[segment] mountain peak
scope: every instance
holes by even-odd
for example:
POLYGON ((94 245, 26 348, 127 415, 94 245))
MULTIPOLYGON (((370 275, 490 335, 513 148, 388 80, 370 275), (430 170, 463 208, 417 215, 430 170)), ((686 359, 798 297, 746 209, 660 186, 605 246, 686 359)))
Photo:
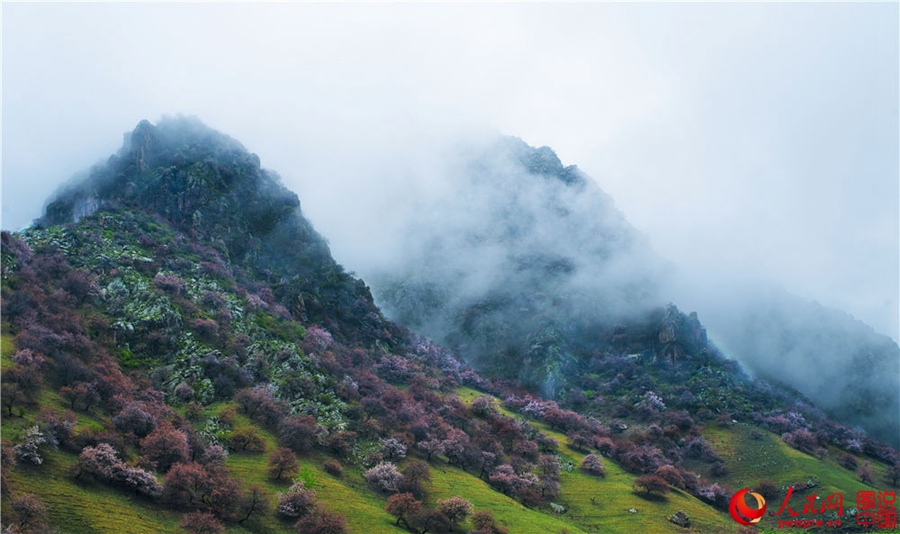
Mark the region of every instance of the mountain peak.
POLYGON ((218 251, 226 261, 277 282, 276 291, 295 317, 327 324, 340 336, 339 324, 348 324, 335 317, 325 317, 323 310, 338 310, 340 315, 356 324, 370 324, 369 333, 386 330, 365 284, 351 277, 335 262, 325 241, 302 214, 298 196, 283 186, 277 174, 261 167, 259 158, 233 139, 210 128, 195 118, 178 117, 163 120, 155 125, 143 120, 125 138, 123 147, 105 163, 95 166, 86 177, 62 188, 47 206, 43 217, 35 222, 39 227, 72 223, 100 211, 137 210, 163 219, 181 232, 218 251))

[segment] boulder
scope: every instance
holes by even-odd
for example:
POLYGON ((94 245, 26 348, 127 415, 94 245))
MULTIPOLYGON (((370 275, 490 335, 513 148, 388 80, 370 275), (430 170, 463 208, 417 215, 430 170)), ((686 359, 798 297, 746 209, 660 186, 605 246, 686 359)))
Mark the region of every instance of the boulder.
POLYGON ((681 527, 686 528, 690 527, 690 520, 688 514, 681 510, 678 511, 668 520, 681 527))

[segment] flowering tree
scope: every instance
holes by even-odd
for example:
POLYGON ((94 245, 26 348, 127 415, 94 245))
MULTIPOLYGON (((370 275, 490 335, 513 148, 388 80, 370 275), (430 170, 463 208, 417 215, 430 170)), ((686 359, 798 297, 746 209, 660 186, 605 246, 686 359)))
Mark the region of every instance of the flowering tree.
POLYGON ((276 480, 280 480, 283 475, 293 476, 298 471, 299 467, 297 463, 296 456, 290 448, 282 447, 270 454, 268 464, 270 477, 276 480))
POLYGON ((184 515, 183 519, 179 522, 179 526, 192 534, 220 534, 225 532, 225 527, 213 514, 206 512, 202 512, 196 511, 184 515))
POLYGON ((449 519, 452 527, 464 521, 473 510, 472 503, 458 496, 455 496, 448 499, 439 500, 436 509, 440 513, 449 519))
POLYGON ((50 444, 47 438, 37 425, 35 425, 25 430, 21 443, 15 446, 13 449, 17 460, 26 461, 35 465, 41 465, 43 462, 42 449, 50 444))
POLYGON ((647 495, 654 493, 660 495, 664 495, 669 492, 669 487, 666 481, 660 477, 655 475, 644 475, 637 478, 634 483, 634 488, 636 492, 643 493, 647 495))
POLYGON ((41 499, 35 495, 31 494, 22 494, 13 499, 11 503, 11 507, 18 517, 19 521, 18 526, 32 528, 44 523, 47 519, 47 509, 41 499))
POLYGON ((394 493, 398 492, 404 476, 398 471, 396 466, 390 462, 382 462, 367 471, 363 475, 369 485, 373 490, 385 493, 394 493))
POLYGON ((344 534, 347 532, 346 525, 346 518, 342 515, 333 513, 324 508, 320 502, 315 506, 314 510, 301 518, 294 526, 300 534, 344 534))
POLYGON ((582 460, 579 467, 585 472, 592 475, 601 477, 605 476, 605 470, 599 455, 593 454, 587 454, 582 460))
POLYGON ((384 458, 390 460, 405 458, 407 453, 407 445, 396 438, 388 438, 382 441, 381 452, 384 458))
POLYGON ((422 509, 422 503, 418 500, 410 493, 399 493, 389 496, 385 509, 388 513, 398 518, 395 524, 399 525, 402 523, 408 527, 410 527, 407 519, 420 513, 422 509))
POLYGON ((170 467, 176 463, 189 461, 190 451, 186 434, 181 430, 176 429, 169 423, 160 426, 141 440, 141 450, 144 457, 155 464, 160 474, 168 471, 170 467))
POLYGON ((529 478, 518 475, 510 464, 502 464, 496 468, 494 472, 489 477, 490 483, 496 487, 502 492, 507 495, 513 495, 519 492, 523 488, 527 488, 533 485, 534 481, 529 478))
POLYGON ((287 492, 278 494, 278 504, 275 512, 282 517, 293 518, 299 518, 305 516, 313 509, 316 495, 314 490, 305 488, 305 484, 301 481, 292 485, 287 492))
POLYGON ((144 402, 129 402, 112 420, 114 427, 120 432, 125 433, 129 432, 140 438, 144 438, 157 427, 157 418, 147 410, 144 402))

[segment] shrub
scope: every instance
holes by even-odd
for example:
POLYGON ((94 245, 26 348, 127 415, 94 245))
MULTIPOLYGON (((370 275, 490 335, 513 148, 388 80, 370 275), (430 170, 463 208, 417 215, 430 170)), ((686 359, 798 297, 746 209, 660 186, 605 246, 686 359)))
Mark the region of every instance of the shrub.
POLYGON ((647 495, 655 493, 659 495, 665 495, 669 490, 668 483, 661 477, 654 475, 643 475, 636 479, 633 486, 636 492, 643 493, 647 495))
POLYGON ((51 444, 37 425, 35 425, 25 430, 22 442, 15 446, 13 449, 17 460, 27 462, 36 465, 41 465, 44 460, 42 454, 42 449, 51 444))
POLYGON ((225 532, 225 526, 211 513, 198 511, 185 514, 179 525, 188 532, 194 534, 220 534, 225 532))
POLYGON ((605 476, 605 470, 599 455, 593 454, 587 454, 582 460, 580 464, 581 470, 592 475, 601 477, 605 476))
POLYGON ((123 433, 132 433, 139 438, 144 438, 154 430, 157 425, 157 418, 147 411, 143 402, 131 402, 124 407, 116 416, 112 418, 112 422, 116 430, 123 433))
POLYGON ((670 465, 665 465, 657 469, 653 474, 666 481, 666 483, 673 487, 682 488, 682 490, 685 486, 683 477, 680 471, 676 468, 670 465))
POLYGON ((397 518, 396 524, 399 525, 402 523, 409 527, 408 519, 421 513, 422 509, 422 503, 418 500, 410 493, 400 493, 389 496, 385 510, 386 511, 397 518))
POLYGON ((298 532, 302 534, 344 534, 347 532, 346 523, 346 518, 342 515, 331 512, 327 510, 319 503, 312 512, 307 514, 294 525, 298 532))
POLYGON ((156 429, 141 440, 141 451, 144 457, 155 464, 160 474, 168 471, 170 467, 176 463, 188 461, 191 456, 186 434, 181 430, 176 429, 170 424, 166 423, 156 429))
POLYGON ((269 476, 276 480, 280 480, 283 475, 292 476, 299 470, 295 454, 289 448, 281 447, 270 454, 268 463, 269 469, 269 476))
POLYGON ((248 426, 243 426, 236 429, 229 435, 228 442, 229 448, 236 451, 247 452, 262 452, 265 448, 265 441, 260 433, 254 427, 248 426))
POLYGON ((291 518, 299 518, 308 514, 313 508, 315 501, 316 491, 306 488, 303 482, 297 482, 291 486, 287 492, 278 494, 278 504, 275 512, 282 517, 291 518))
POLYGON ((389 462, 382 462, 367 471, 363 475, 369 486, 373 490, 385 493, 394 493, 398 492, 404 476, 399 472, 394 464, 389 462))
POLYGON ((19 526, 26 527, 34 527, 47 521, 47 509, 41 499, 35 495, 31 494, 23 494, 13 499, 10 506, 19 518, 19 526))
POLYGON ((324 461, 323 467, 326 472, 336 477, 341 477, 343 470, 342 465, 337 461, 333 459, 329 459, 324 461))

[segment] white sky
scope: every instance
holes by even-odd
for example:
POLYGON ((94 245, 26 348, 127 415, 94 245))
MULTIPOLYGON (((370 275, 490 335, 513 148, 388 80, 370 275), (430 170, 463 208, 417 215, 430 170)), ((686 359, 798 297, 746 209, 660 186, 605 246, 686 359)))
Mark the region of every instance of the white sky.
POLYGON ((843 309, 898 340, 900 189, 898 174, 898 48, 898 4, 426 4, 31 4, 2 2, 2 228, 19 230, 39 215, 45 198, 66 178, 113 153, 140 119, 156 120, 165 114, 192 114, 241 141, 300 194, 304 210, 331 243, 338 259, 353 257, 353 225, 373 223, 354 219, 357 204, 402 202, 402 192, 381 188, 379 180, 424 144, 479 129, 490 129, 554 148, 565 164, 577 164, 611 194, 632 223, 648 235, 658 252, 693 273, 730 281, 734 272, 775 278, 793 291, 843 309))

